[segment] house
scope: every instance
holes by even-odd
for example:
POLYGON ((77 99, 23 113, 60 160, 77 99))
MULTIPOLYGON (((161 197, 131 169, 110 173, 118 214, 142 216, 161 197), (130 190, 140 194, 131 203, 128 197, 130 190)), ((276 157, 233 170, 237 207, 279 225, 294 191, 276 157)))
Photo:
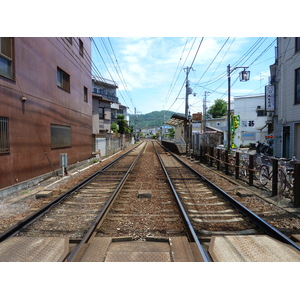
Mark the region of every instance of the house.
POLYGON ((238 116, 239 120, 239 125, 236 129, 234 135, 234 143, 237 147, 250 145, 248 144, 252 143, 256 143, 258 141, 265 142, 266 138, 271 132, 268 133, 268 118, 267 113, 265 109, 265 94, 257 94, 259 95, 239 96, 234 98, 234 116, 238 116))
POLYGON ((92 153, 92 94, 91 71, 91 42, 89 38, 83 37, 64 38, 22 37, 18 38, 2 37, 0 41, 0 175, 0 188, 8 187, 17 183, 23 182, 46 173, 52 173, 60 168, 60 154, 66 153, 69 165, 88 159, 92 153))
POLYGON ((175 133, 174 137, 171 141, 165 136, 162 140, 162 144, 166 147, 171 151, 178 154, 181 154, 186 152, 186 143, 184 139, 185 137, 185 132, 184 132, 187 121, 185 115, 181 114, 173 114, 170 118, 166 123, 168 125, 174 127, 175 133))
POLYGON ((122 148, 125 143, 127 143, 127 139, 123 136, 121 140, 119 139, 113 139, 112 135, 111 126, 112 122, 118 123, 117 115, 124 115, 127 122, 129 118, 127 114, 127 107, 121 104, 117 95, 117 90, 118 86, 114 81, 98 77, 93 75, 92 78, 92 85, 93 89, 92 98, 92 103, 93 108, 92 113, 93 117, 93 125, 92 129, 93 133, 93 152, 102 156, 113 154, 116 150, 114 149, 122 148))
POLYGON ((283 157, 290 158, 294 156, 298 159, 300 159, 300 37, 279 37, 277 40, 277 51, 275 64, 270 66, 271 75, 270 96, 270 101, 268 109, 273 115, 274 137, 274 153, 276 157, 283 157))
POLYGON ((223 116, 223 117, 207 119, 206 122, 206 127, 212 127, 225 132, 225 131, 227 132, 228 125, 227 124, 227 116, 223 116))
POLYGON ((101 134, 110 133, 111 131, 112 114, 112 110, 115 111, 114 107, 116 106, 119 107, 119 101, 117 96, 116 98, 116 90, 118 87, 115 82, 111 81, 107 79, 101 79, 93 75, 92 81, 93 93, 92 92, 93 110, 93 134, 98 135, 96 134, 101 134))
POLYGON ((116 95, 118 86, 114 81, 98 77, 93 75, 92 79, 93 93, 93 134, 104 133, 110 133, 111 129, 111 123, 113 122, 117 123, 118 119, 117 118, 118 115, 125 115, 125 120, 130 121, 127 112, 127 107, 123 105, 119 102, 119 99, 116 95))

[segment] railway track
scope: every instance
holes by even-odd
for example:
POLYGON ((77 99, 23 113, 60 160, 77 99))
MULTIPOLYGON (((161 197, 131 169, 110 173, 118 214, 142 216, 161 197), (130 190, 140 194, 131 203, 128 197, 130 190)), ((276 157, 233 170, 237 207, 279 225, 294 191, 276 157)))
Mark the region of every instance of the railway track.
POLYGON ((0 236, 0 241, 12 236, 25 237, 67 237, 70 245, 64 260, 69 261, 205 261, 219 260, 210 248, 212 244, 217 244, 217 237, 243 237, 250 238, 268 235, 277 240, 289 245, 289 251, 298 256, 299 246, 210 182, 205 178, 181 162, 177 157, 170 154, 157 143, 148 143, 140 145, 116 161, 61 197, 54 203, 40 212, 43 216, 36 214, 0 236))

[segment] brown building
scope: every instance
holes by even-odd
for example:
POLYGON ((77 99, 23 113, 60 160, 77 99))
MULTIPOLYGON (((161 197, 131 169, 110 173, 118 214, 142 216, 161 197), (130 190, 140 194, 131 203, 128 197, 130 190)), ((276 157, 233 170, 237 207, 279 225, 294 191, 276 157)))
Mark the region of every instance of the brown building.
POLYGON ((31 38, 6 38, 0 38, 0 188, 2 188, 60 169, 60 153, 67 153, 69 165, 90 158, 92 153, 92 92, 91 69, 91 43, 89 38, 41 38, 37 37, 31 38))

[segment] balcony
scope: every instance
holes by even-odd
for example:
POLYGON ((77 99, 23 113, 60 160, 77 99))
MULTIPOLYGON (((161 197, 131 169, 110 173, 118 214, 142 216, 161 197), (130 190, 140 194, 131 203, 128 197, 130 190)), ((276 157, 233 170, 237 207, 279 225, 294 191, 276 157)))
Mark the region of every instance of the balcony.
POLYGON ((99 95, 100 95, 109 100, 110 100, 115 103, 119 103, 118 97, 114 96, 111 92, 103 88, 96 88, 94 87, 93 89, 93 93, 99 95))

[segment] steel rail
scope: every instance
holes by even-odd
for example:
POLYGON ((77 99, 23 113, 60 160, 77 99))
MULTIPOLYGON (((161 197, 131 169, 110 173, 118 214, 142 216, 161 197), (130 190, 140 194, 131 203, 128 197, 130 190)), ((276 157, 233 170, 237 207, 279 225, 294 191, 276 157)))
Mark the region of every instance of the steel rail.
POLYGON ((186 212, 183 206, 180 198, 175 188, 169 175, 157 150, 153 144, 154 149, 159 160, 163 170, 168 180, 169 184, 176 199, 176 202, 183 219, 185 228, 187 232, 188 238, 191 242, 195 242, 202 257, 204 262, 211 262, 211 260, 209 257, 208 253, 205 251, 200 243, 196 233, 186 212))
POLYGON ((91 180, 111 167, 120 160, 122 159, 142 144, 138 144, 138 145, 128 151, 119 157, 115 160, 104 167, 100 170, 96 172, 86 179, 77 185, 49 203, 39 210, 30 215, 13 226, 7 230, 0 234, 0 242, 4 241, 4 240, 17 234, 21 230, 35 221, 49 211, 53 207, 58 204, 66 198, 73 194, 73 193, 87 185, 91 180))
POLYGON ((226 200, 233 206, 237 209, 244 215, 250 219, 252 223, 256 225, 265 232, 265 233, 274 238, 295 248, 300 252, 300 246, 295 243, 289 238, 282 233, 271 225, 257 215, 242 204, 236 200, 220 188, 208 179, 203 176, 172 153, 166 148, 162 145, 158 143, 160 146, 168 152, 179 162, 186 167, 195 174, 197 175, 217 192, 226 200))
POLYGON ((109 198, 97 217, 96 218, 80 242, 73 251, 73 252, 68 255, 65 261, 70 262, 75 261, 76 257, 82 248, 84 244, 86 244, 92 236, 95 230, 99 224, 104 218, 108 212, 113 203, 120 191, 128 177, 129 174, 133 168, 139 158, 141 154, 144 150, 147 144, 145 144, 142 149, 132 163, 124 176, 112 194, 109 198))

